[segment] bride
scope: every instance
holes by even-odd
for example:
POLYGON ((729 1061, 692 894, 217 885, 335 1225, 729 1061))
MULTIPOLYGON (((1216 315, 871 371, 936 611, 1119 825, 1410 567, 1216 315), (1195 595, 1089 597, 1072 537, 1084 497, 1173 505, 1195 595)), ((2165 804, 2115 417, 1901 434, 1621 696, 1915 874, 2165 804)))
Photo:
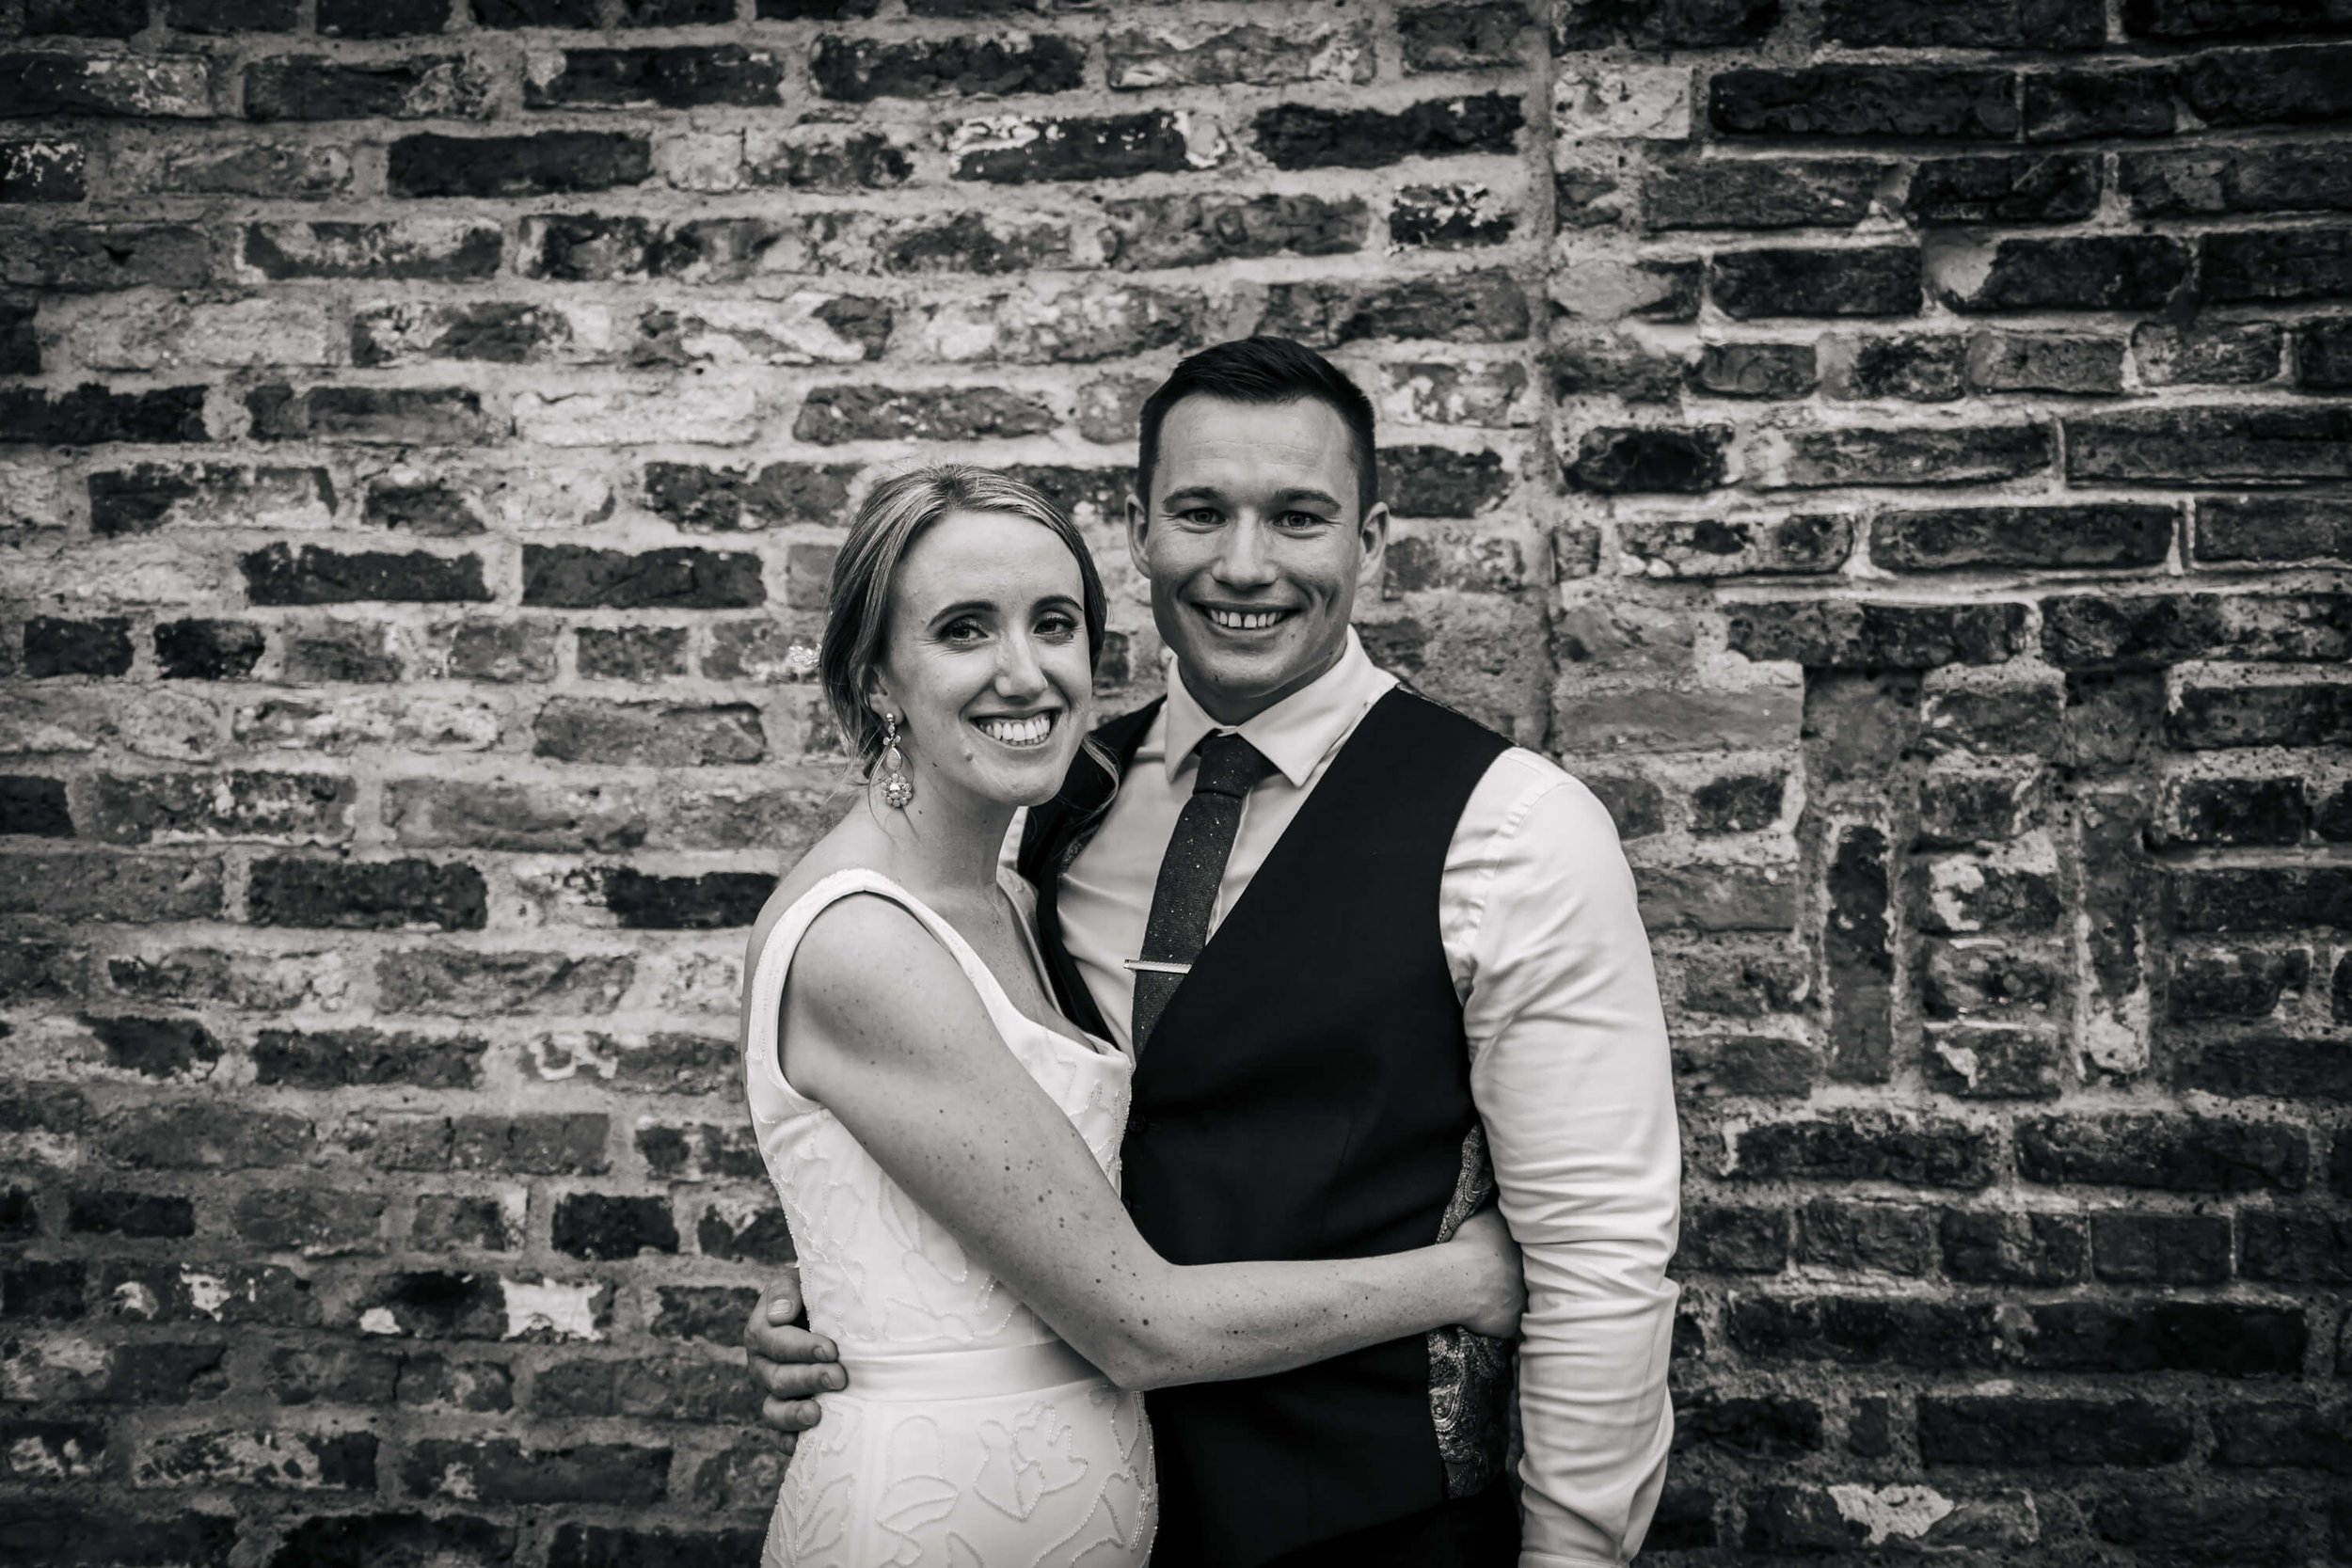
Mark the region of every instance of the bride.
POLYGON ((765 1565, 1140 1568, 1151 1551, 1156 1511, 1151 1439, 1139 1389, 1261 1375, 1455 1323, 1492 1336, 1515 1334, 1522 1298, 1517 1253, 1491 1210, 1445 1243, 1380 1258, 1172 1266, 1140 1240, 1117 1194, 1133 1061, 1056 1010, 1034 936, 1032 890, 998 860, 1016 809, 1051 799, 1085 747, 1105 612, 1102 584, 1081 538, 1042 497, 1011 480, 968 466, 939 466, 884 481, 861 510, 834 568, 819 665, 828 703, 866 778, 866 798, 792 868, 764 910, 750 942, 741 1031, 749 1096, 761 1150, 793 1230, 811 1326, 836 1342, 847 1383, 794 1453, 767 1537, 765 1565))

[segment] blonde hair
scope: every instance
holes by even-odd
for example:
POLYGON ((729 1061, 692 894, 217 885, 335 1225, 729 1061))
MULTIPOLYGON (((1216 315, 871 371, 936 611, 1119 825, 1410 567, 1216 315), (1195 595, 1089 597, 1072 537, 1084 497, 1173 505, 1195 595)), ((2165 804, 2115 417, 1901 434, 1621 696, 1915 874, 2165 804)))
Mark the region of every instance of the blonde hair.
POLYGON ((867 683, 888 636, 893 581, 899 563, 927 529, 958 510, 1006 514, 1036 522, 1053 531, 1069 548, 1079 567, 1089 671, 1099 664, 1106 618, 1105 596, 1098 570, 1080 534, 1060 510, 1033 487, 997 472, 968 464, 937 464, 893 476, 877 484, 862 505, 834 564, 828 585, 828 618, 819 651, 819 673, 829 705, 862 775, 869 776, 883 749, 884 727, 866 701, 867 683))

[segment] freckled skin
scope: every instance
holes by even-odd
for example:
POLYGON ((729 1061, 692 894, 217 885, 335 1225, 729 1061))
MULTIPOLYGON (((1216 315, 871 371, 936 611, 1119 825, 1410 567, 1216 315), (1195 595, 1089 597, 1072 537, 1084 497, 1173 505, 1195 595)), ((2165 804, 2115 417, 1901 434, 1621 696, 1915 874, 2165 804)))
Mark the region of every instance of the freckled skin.
POLYGON ((1127 535, 1132 561, 1150 581, 1155 625, 1165 643, 1179 656, 1187 688, 1219 723, 1238 724, 1311 683, 1332 667, 1343 654, 1357 594, 1379 583, 1390 520, 1385 504, 1360 510, 1355 452, 1344 420, 1327 404, 1310 399, 1269 407, 1199 394, 1177 403, 1165 417, 1149 501, 1129 503, 1127 535), (1216 625, 1211 609, 1274 610, 1281 617, 1270 629, 1234 631, 1216 625))

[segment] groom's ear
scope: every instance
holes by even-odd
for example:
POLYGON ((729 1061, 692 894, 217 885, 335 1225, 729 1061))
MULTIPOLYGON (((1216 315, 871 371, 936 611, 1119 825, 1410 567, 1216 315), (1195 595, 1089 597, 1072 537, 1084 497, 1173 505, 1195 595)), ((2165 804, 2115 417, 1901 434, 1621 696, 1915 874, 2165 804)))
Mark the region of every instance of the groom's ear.
POLYGON ((1148 528, 1148 512, 1143 499, 1131 489, 1126 498, 1125 506, 1126 538, 1132 564, 1138 573, 1148 578, 1149 568, 1147 563, 1146 538, 1148 528))
POLYGON ((1391 515, 1389 507, 1384 502, 1376 502, 1362 515, 1358 526, 1362 554, 1358 579, 1358 591, 1377 594, 1383 579, 1386 544, 1390 533, 1391 515))

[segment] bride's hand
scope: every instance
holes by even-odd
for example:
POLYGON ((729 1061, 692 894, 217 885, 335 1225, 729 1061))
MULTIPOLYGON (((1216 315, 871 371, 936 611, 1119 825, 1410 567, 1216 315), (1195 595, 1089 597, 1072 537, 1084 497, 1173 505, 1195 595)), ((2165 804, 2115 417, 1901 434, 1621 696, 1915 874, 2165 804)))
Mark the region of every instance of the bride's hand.
POLYGON ((1461 1319, 1463 1325, 1490 1338, 1516 1338, 1526 1300, 1520 1253, 1496 1206, 1490 1204, 1465 1220, 1448 1246, 1458 1250, 1471 1287, 1471 1309, 1461 1319))

